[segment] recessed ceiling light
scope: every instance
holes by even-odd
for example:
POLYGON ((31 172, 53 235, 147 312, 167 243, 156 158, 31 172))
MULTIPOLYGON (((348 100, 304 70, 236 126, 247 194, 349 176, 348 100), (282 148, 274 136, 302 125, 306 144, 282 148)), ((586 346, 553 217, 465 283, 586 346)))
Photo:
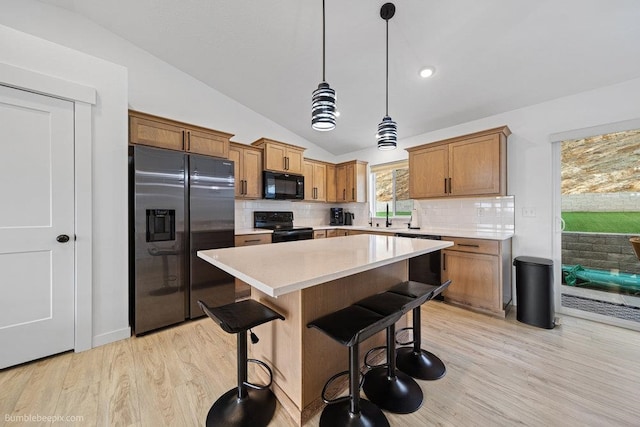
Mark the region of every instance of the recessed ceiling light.
POLYGON ((419 72, 419 75, 423 78, 428 78, 434 75, 435 73, 435 68, 432 66, 428 66, 430 67, 426 67, 422 68, 419 72))

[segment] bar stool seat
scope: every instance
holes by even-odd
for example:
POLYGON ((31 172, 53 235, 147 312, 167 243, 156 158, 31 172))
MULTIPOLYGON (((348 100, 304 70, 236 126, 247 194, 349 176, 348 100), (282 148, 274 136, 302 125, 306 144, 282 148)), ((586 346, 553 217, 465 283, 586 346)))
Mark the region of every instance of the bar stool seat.
POLYGON ((237 361, 238 385, 221 396, 212 406, 207 415, 206 427, 220 426, 239 427, 266 427, 271 420, 276 408, 276 397, 269 388, 272 381, 272 371, 264 362, 254 359, 247 359, 247 331, 251 328, 277 319, 284 320, 283 316, 255 300, 245 300, 217 307, 210 307, 202 301, 197 301, 201 309, 227 333, 237 334, 237 361), (269 375, 269 382, 265 385, 257 385, 248 381, 247 372, 247 362, 255 363, 265 368, 269 375))
MULTIPOLYGON (((363 389, 367 397, 378 406, 391 412, 404 414, 414 412, 422 406, 424 396, 420 387, 416 381, 408 375, 396 369, 395 328, 395 324, 387 326, 386 333, 387 341, 386 346, 373 348, 365 355, 365 365, 371 369, 365 374, 364 379, 363 389), (367 360, 370 353, 382 349, 386 349, 386 364, 371 366, 367 360)), ((364 307, 385 316, 391 315, 397 312, 403 315, 426 300, 430 295, 425 295, 420 299, 413 298, 390 292, 384 292, 366 298, 357 302, 356 305, 364 307)))
POLYGON ((309 323, 307 327, 316 328, 339 343, 349 348, 349 370, 336 374, 327 381, 322 392, 322 398, 327 404, 320 417, 320 427, 337 427, 341 426, 358 427, 385 427, 389 426, 388 420, 379 407, 367 400, 360 398, 360 373, 358 351, 359 343, 363 341, 393 324, 401 317, 400 313, 389 316, 384 316, 360 306, 353 305, 321 317, 309 323), (330 400, 325 397, 326 389, 331 382, 340 376, 349 373, 349 396, 330 400))
POLYGON ((449 280, 439 285, 432 285, 414 281, 407 281, 399 284, 391 288, 389 292, 413 298, 417 301, 423 301, 413 309, 413 314, 412 327, 402 329, 398 332, 409 329, 413 329, 413 340, 409 342, 397 343, 403 345, 407 345, 412 344, 412 346, 399 348, 396 352, 396 363, 398 369, 414 378, 425 380, 434 380, 442 378, 446 372, 446 368, 442 360, 432 353, 421 348, 421 318, 420 305, 432 299, 441 293, 451 284, 451 280, 449 280))

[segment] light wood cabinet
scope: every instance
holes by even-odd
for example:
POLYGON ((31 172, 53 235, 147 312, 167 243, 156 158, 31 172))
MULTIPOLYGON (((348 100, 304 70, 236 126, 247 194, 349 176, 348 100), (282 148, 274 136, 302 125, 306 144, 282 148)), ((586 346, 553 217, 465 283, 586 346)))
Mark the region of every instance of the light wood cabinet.
POLYGON ((332 164, 326 164, 326 202, 336 202, 337 200, 336 195, 337 191, 336 186, 336 166, 332 164))
POLYGON ((316 239, 323 238, 327 238, 327 230, 314 230, 313 234, 313 238, 316 239))
POLYGON ((304 171, 303 166, 303 156, 304 148, 272 140, 266 138, 262 138, 253 142, 252 145, 263 149, 264 153, 264 159, 263 166, 264 170, 302 175, 304 171))
POLYGON ((506 146, 507 138, 511 133, 507 126, 475 133, 406 149, 409 153, 409 184, 410 198, 415 199, 450 197, 481 196, 493 196, 506 195, 507 172, 506 167, 506 146))
POLYGON ((338 231, 340 230, 334 229, 328 229, 330 230, 326 230, 326 237, 328 238, 337 237, 338 235, 338 231))
POLYGON ((319 201, 326 202, 326 176, 327 167, 325 163, 315 161, 308 159, 304 159, 304 170, 305 184, 304 199, 307 201, 319 201))
POLYGON ((258 234, 235 235, 235 247, 242 246, 259 245, 264 244, 268 244, 272 243, 272 233, 262 233, 258 234))
POLYGON ((451 284, 443 294, 446 301, 478 311, 504 317, 511 303, 511 240, 499 241, 478 239, 456 238, 443 236, 442 239, 455 242, 453 246, 442 251, 442 280, 452 280, 451 284))
POLYGON ((235 198, 254 199, 262 198, 262 173, 263 155, 261 149, 241 144, 234 143, 230 143, 229 148, 229 159, 234 161, 235 181, 236 181, 235 190, 235 198))
POLYGON ((342 163, 336 165, 336 176, 337 202, 367 202, 367 162, 355 160, 350 162, 342 163))
POLYGON ((234 135, 218 131, 204 128, 131 110, 129 110, 129 140, 131 144, 145 145, 154 147, 224 158, 228 158, 229 152, 229 139, 234 135))

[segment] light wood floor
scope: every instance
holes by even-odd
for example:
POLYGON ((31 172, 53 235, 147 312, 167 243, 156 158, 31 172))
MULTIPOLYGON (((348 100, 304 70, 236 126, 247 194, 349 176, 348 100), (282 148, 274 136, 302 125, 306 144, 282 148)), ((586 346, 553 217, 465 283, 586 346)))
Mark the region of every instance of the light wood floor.
MULTIPOLYGON (((420 383, 426 396, 423 407, 414 414, 404 415, 387 414, 392 426, 515 426, 640 426, 640 333, 569 317, 562 317, 562 325, 553 330, 540 329, 516 322, 512 312, 507 320, 496 319, 436 302, 423 305, 423 344, 445 361, 448 371, 442 380, 420 383)), ((10 418, 21 415, 67 415, 84 417, 77 425, 120 426, 202 426, 209 407, 216 398, 236 384, 235 336, 225 334, 210 320, 202 319, 142 337, 124 340, 81 353, 69 353, 0 371, 0 425, 21 425, 10 418)), ((294 426, 286 413, 279 406, 271 426, 294 426)), ((305 425, 318 425, 319 414, 305 425)), ((70 425, 60 422, 54 425, 70 425)))

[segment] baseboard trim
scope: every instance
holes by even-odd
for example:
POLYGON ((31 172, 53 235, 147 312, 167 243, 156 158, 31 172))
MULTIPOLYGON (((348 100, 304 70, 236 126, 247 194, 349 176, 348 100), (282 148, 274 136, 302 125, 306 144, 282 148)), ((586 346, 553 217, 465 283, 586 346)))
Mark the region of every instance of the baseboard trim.
POLYGON ((112 331, 107 333, 94 336, 92 342, 94 348, 117 341, 125 339, 131 337, 131 328, 127 327, 119 330, 112 331))

